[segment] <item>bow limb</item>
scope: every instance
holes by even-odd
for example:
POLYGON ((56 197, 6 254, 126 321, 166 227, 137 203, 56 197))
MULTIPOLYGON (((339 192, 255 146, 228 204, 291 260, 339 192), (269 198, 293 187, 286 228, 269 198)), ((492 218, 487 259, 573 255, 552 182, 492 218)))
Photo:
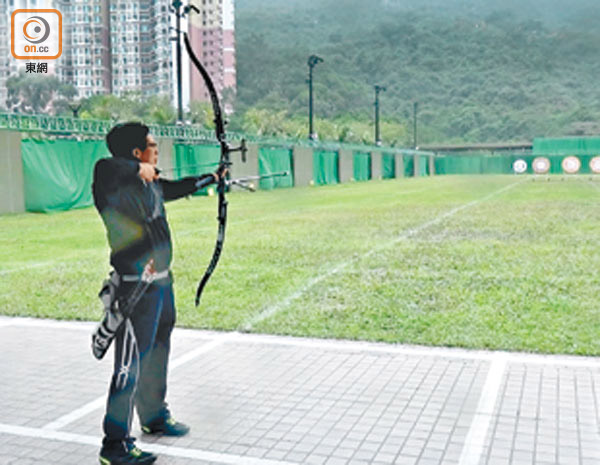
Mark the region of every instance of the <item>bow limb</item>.
MULTIPOLYGON (((226 140, 225 125, 217 92, 210 76, 193 51, 187 33, 183 33, 184 43, 188 54, 192 62, 201 75, 208 90, 211 100, 213 108, 216 136, 221 148, 220 167, 228 167, 231 165, 229 156, 230 148, 226 140)), ((201 295, 206 284, 210 278, 219 260, 223 246, 225 237, 227 213, 227 202, 225 195, 227 184, 225 176, 220 176, 217 187, 218 197, 218 231, 216 243, 211 260, 207 268, 203 277, 200 281, 197 288, 195 300, 195 306, 199 305, 201 295)))

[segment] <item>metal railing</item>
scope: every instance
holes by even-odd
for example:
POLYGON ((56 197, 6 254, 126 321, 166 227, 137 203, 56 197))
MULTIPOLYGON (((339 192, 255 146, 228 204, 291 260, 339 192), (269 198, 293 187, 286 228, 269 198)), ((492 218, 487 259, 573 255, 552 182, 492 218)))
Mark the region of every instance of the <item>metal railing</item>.
MULTIPOLYGON (((0 113, 0 131, 2 129, 67 137, 71 136, 104 137, 118 121, 85 119, 63 116, 30 115, 15 113, 0 113)), ((264 145, 270 145, 291 148, 295 146, 300 146, 328 150, 379 151, 389 153, 417 154, 414 150, 398 147, 392 147, 330 141, 314 141, 297 138, 282 138, 228 131, 228 140, 237 141, 244 139, 248 142, 264 145)), ((200 143, 217 143, 214 131, 201 126, 193 125, 168 125, 148 124, 149 128, 155 137, 170 138, 179 142, 200 143)), ((428 152, 420 151, 422 155, 432 154, 428 152)))

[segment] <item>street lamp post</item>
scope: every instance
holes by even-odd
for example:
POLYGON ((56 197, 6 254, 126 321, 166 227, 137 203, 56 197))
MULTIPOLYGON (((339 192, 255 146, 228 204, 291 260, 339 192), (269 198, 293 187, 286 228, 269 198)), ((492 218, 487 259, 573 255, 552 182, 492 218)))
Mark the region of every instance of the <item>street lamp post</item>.
POLYGON ((380 108, 379 103, 379 93, 386 90, 384 86, 374 85, 375 93, 375 104, 374 102, 375 110, 375 143, 377 146, 381 146, 380 130, 379 123, 379 112, 380 108))
POLYGON ((78 118, 79 114, 79 110, 81 109, 82 105, 81 103, 69 103, 69 105, 68 105, 73 114, 73 115, 74 118, 78 118))
POLYGON ((171 12, 175 14, 176 20, 176 25, 175 29, 176 36, 170 39, 176 42, 176 54, 177 76, 177 121, 182 123, 183 119, 182 89, 182 54, 180 37, 181 29, 181 19, 182 15, 181 8, 184 4, 179 0, 173 0, 171 10, 171 12))
POLYGON ((313 68, 319 63, 324 61, 323 59, 315 55, 311 55, 308 59, 309 73, 309 78, 308 82, 309 86, 309 140, 316 140, 317 135, 314 131, 313 122, 313 68))
POLYGON ((415 101, 413 105, 413 148, 416 150, 418 146, 417 129, 417 120, 418 106, 418 102, 415 101))

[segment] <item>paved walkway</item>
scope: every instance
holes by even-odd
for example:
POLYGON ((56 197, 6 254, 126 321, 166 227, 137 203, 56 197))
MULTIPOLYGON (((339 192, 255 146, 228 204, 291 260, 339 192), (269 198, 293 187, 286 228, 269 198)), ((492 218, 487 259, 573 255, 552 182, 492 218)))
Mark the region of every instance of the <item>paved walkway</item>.
MULTIPOLYGON (((595 358, 551 357, 499 352, 485 352, 199 331, 177 330, 174 335, 168 399, 175 416, 193 427, 190 436, 177 439, 143 437, 138 424, 133 427, 142 447, 160 454, 157 465, 217 464, 280 465, 294 464, 459 465, 529 464, 600 465, 600 360, 595 358)), ((93 324, 22 319, 0 318, 0 412, 0 465, 96 464, 101 437, 101 422, 112 362, 112 350, 102 362, 95 361, 88 347, 93 324)))

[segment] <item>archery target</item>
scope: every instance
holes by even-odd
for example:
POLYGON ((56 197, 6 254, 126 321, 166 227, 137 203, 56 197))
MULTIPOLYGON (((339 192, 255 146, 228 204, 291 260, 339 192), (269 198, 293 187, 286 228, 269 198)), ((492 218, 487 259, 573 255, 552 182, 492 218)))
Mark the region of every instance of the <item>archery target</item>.
POLYGON ((517 159, 513 164, 513 171, 517 174, 521 174, 526 172, 527 168, 527 163, 526 161, 522 159, 517 159))
POLYGON ((580 170, 581 166, 581 162, 577 157, 573 156, 569 156, 564 158, 561 164, 563 171, 568 174, 576 174, 580 170))
POLYGON ((536 174, 545 174, 549 172, 550 168, 550 161, 548 158, 544 157, 538 157, 533 160, 532 165, 533 169, 536 174))
POLYGON ((591 171, 595 174, 600 174, 600 156, 595 156, 597 157, 593 157, 590 161, 589 164, 591 171))

